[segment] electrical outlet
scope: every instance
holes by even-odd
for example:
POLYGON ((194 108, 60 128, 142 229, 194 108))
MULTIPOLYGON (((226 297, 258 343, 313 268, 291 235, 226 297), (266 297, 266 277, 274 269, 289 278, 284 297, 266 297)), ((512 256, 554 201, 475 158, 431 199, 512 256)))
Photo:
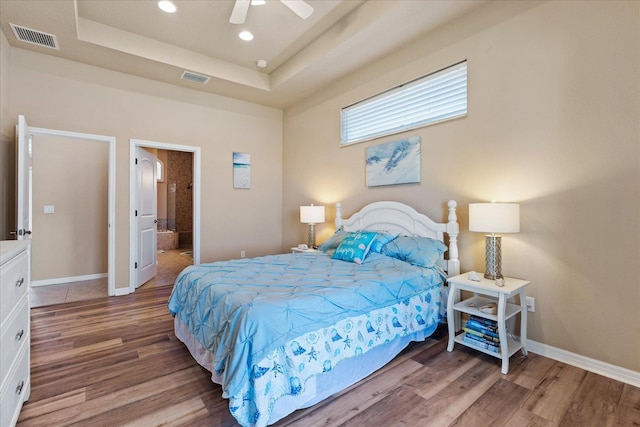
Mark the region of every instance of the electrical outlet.
POLYGON ((241 258, 245 258, 246 255, 245 250, 241 250, 240 255, 241 258))
POLYGON ((526 297, 526 301, 527 311, 530 312, 535 312, 535 298, 533 297, 526 297))

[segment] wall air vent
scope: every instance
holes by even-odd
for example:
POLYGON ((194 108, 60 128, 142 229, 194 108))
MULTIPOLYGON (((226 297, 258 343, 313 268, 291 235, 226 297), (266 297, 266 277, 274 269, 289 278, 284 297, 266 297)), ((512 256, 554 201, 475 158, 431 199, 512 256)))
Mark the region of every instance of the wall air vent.
POLYGON ((56 36, 51 34, 46 33, 10 23, 10 27, 12 28, 14 34, 18 40, 24 42, 48 48, 59 50, 56 36))
POLYGON ((187 71, 184 71, 181 77, 182 79, 191 81, 202 84, 206 84, 210 79, 210 77, 208 76, 195 73, 187 71))

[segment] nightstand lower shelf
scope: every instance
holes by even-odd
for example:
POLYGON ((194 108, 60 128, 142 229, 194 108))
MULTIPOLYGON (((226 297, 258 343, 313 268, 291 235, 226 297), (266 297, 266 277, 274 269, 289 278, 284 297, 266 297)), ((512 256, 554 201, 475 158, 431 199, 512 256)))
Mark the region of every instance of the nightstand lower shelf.
MULTIPOLYGON (((464 332, 459 334, 455 337, 454 341, 458 343, 482 352, 500 359, 502 359, 502 352, 500 351, 497 352, 489 349, 484 348, 481 346, 464 340, 464 336, 467 334, 464 332)), ((508 356, 510 357, 517 352, 522 349, 521 343, 510 337, 507 340, 508 356)))

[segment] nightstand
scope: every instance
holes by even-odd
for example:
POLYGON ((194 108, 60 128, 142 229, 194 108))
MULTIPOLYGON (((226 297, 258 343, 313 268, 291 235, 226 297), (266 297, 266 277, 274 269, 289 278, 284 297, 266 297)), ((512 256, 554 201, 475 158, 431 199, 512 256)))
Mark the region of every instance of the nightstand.
POLYGON ((292 247, 291 250, 293 254, 298 253, 315 253, 320 252, 316 249, 311 249, 313 248, 307 249, 301 249, 297 247, 292 247))
POLYGON ((497 286, 494 280, 485 279, 479 272, 480 281, 472 281, 468 279, 468 273, 448 278, 449 288, 447 315, 449 337, 447 351, 452 352, 455 343, 459 343, 498 358, 502 360, 502 373, 507 375, 509 368, 509 358, 519 350, 526 356, 527 309, 525 288, 530 283, 529 281, 504 277, 505 283, 503 287, 497 286), (470 342, 465 339, 466 331, 456 335, 456 331, 461 329, 459 325, 459 313, 466 313, 475 317, 482 323, 484 319, 488 319, 487 325, 496 325, 499 339, 499 347, 484 345, 480 342, 470 342), (520 342, 508 336, 505 323, 509 319, 520 313, 520 342), (493 314, 481 311, 479 308, 491 303, 497 304, 497 312, 493 314), (460 290, 473 292, 475 296, 460 302, 460 290), (507 301, 515 295, 519 295, 520 305, 507 301))

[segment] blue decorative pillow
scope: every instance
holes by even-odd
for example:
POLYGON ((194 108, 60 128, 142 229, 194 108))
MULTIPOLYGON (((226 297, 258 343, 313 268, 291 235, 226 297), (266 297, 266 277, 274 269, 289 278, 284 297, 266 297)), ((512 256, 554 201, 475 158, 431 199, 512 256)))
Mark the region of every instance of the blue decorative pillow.
POLYGON ((370 250, 378 253, 382 253, 382 248, 388 243, 398 237, 399 233, 394 234, 384 231, 377 231, 377 234, 375 238, 372 243, 370 250))
POLYGON ((339 229, 328 239, 319 246, 318 250, 325 252, 336 249, 348 234, 345 230, 339 229))
POLYGON ((368 232, 364 231, 362 232, 353 232, 349 233, 340 244, 333 254, 332 259, 335 259, 362 264, 370 249, 371 245, 377 234, 376 232, 368 232))
POLYGON ((425 237, 411 236, 400 236, 385 245, 382 249, 382 254, 419 266, 429 268, 434 267, 442 256, 442 254, 448 250, 447 246, 441 241, 425 237))

